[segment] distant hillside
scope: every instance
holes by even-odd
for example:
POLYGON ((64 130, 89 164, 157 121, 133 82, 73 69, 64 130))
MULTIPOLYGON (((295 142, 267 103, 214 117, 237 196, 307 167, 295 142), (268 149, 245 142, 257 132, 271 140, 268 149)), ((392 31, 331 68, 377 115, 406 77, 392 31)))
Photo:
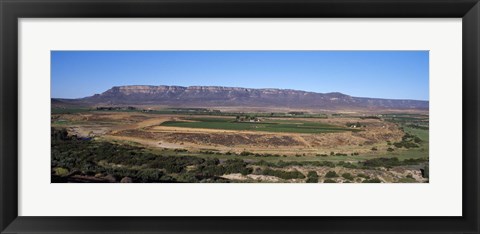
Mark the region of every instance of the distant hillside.
POLYGON ((191 86, 187 87, 177 86, 147 86, 136 85, 132 86, 124 86, 114 87, 100 94, 96 94, 92 96, 79 99, 58 99, 52 100, 52 106, 54 102, 89 105, 158 105, 176 107, 204 107, 208 108, 221 107, 269 107, 299 109, 326 110, 407 110, 411 109, 416 110, 428 110, 429 106, 429 101, 385 99, 354 97, 337 92, 333 93, 319 93, 285 89, 259 89, 232 87, 206 86, 191 86))

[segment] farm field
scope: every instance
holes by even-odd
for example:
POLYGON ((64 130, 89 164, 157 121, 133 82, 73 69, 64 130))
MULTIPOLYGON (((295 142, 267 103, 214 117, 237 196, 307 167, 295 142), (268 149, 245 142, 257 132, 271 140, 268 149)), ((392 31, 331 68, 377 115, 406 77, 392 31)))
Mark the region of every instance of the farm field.
POLYGON ((249 131, 270 132, 299 133, 326 133, 348 131, 362 131, 358 129, 352 129, 347 127, 337 126, 319 122, 291 120, 280 120, 270 119, 260 122, 251 121, 253 122, 240 122, 236 121, 232 118, 184 118, 188 121, 167 121, 161 124, 161 126, 166 126, 190 128, 220 129, 227 130, 249 131))
POLYGON ((52 111, 52 149, 69 146, 68 158, 75 156, 75 164, 64 159, 66 152, 52 150, 53 163, 52 168, 52 180, 68 182, 118 182, 122 180, 136 182, 274 182, 294 183, 311 181, 331 183, 367 183, 428 182, 428 115, 418 114, 391 115, 337 114, 317 114, 297 116, 289 116, 284 113, 266 114, 245 114, 218 112, 209 114, 192 112, 187 114, 115 110, 109 111, 76 108, 72 110, 65 109, 52 111), (84 144, 94 151, 75 151, 79 144, 84 144), (166 156, 168 163, 157 161, 166 156), (119 157, 119 149, 126 152, 119 157), (100 157, 98 150, 103 152, 100 157))

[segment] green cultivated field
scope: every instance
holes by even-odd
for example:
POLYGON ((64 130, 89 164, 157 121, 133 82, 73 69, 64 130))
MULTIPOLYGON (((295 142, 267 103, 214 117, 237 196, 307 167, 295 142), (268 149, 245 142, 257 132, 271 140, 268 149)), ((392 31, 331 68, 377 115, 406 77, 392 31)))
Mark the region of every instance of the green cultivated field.
POLYGON ((260 122, 237 122, 230 118, 190 118, 185 120, 195 121, 196 122, 174 121, 168 121, 161 124, 161 126, 181 127, 190 128, 218 129, 227 130, 244 130, 253 131, 274 132, 297 133, 326 133, 348 131, 361 131, 361 130, 326 124, 324 123, 290 120, 267 120, 260 122))

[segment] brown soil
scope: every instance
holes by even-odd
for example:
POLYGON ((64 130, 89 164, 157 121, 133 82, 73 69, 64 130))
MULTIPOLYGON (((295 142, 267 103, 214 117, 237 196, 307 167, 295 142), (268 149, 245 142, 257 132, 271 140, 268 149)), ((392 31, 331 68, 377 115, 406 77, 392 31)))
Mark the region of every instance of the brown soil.
POLYGON ((369 152, 373 145, 386 147, 385 141, 397 142, 403 137, 403 132, 394 124, 375 119, 361 120, 357 118, 299 119, 297 121, 317 121, 345 127, 346 123, 359 122, 365 126, 361 132, 344 132, 315 134, 283 133, 225 130, 171 127, 159 126, 162 122, 183 118, 178 115, 161 115, 137 113, 115 113, 102 112, 100 113, 78 114, 67 114, 57 115, 56 119, 62 119, 74 122, 68 125, 68 130, 73 134, 81 136, 89 136, 132 141, 152 147, 165 148, 184 148, 190 150, 214 149, 212 150, 239 152, 246 150, 253 152, 268 152, 273 153, 277 152, 288 155, 300 153, 327 153, 331 151, 347 153, 356 152, 369 152))

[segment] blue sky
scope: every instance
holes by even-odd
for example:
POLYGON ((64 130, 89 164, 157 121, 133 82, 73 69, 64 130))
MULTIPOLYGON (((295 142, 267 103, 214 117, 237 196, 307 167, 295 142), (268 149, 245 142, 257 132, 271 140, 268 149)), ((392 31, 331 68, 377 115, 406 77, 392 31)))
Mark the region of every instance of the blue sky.
POLYGON ((429 100, 429 55, 428 51, 51 51, 51 95, 55 98, 80 98, 103 92, 114 86, 129 85, 169 85, 190 86, 194 85, 243 87, 250 88, 272 88, 293 89, 325 93, 330 92, 338 92, 359 97, 429 100))

